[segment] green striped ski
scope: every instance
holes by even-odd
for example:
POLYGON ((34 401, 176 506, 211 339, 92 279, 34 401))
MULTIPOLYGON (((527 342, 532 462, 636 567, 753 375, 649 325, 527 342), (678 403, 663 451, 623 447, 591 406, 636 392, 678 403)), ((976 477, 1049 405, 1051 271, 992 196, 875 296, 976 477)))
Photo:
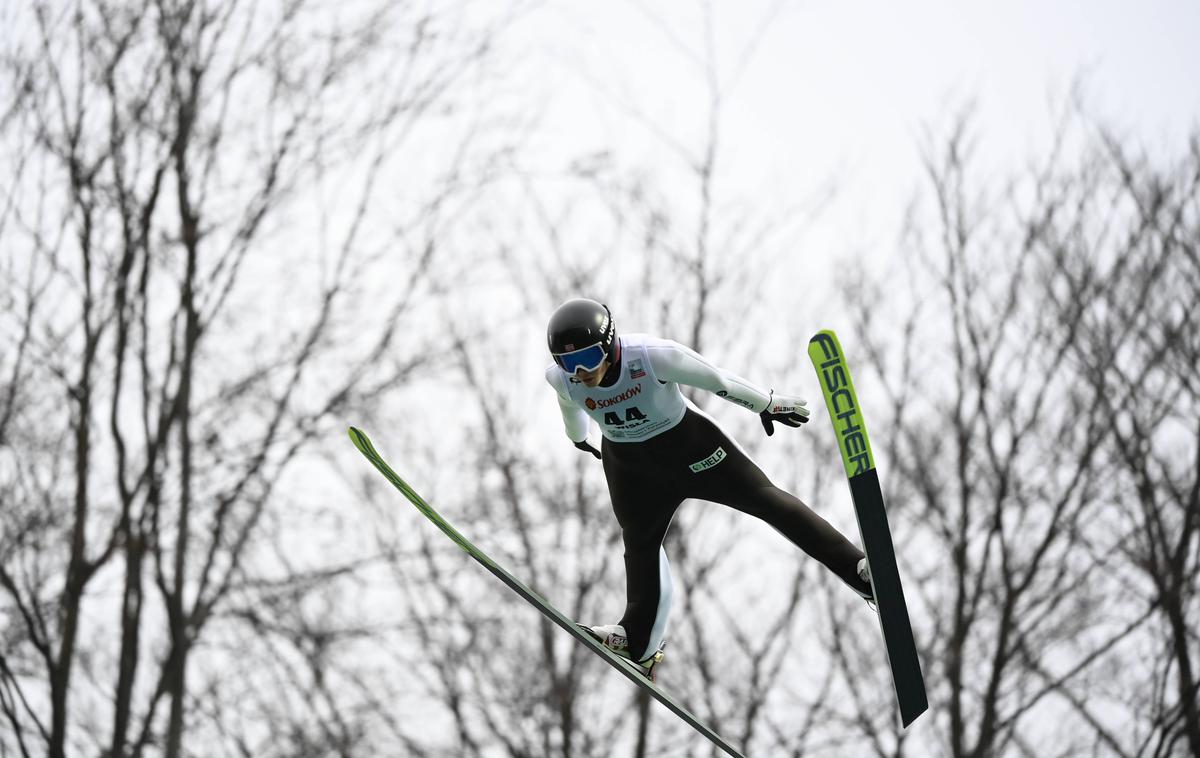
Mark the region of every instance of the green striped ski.
POLYGON ((635 665, 614 654, 583 631, 571 620, 540 596, 497 564, 468 540, 437 512, 414 490, 392 470, 375 449, 367 436, 359 429, 350 426, 349 435, 355 446, 375 467, 388 480, 426 517, 470 556, 548 618, 675 714, 719 748, 735 758, 744 758, 740 752, 682 705, 639 672, 635 665))
POLYGON ((818 375, 849 482, 858 525, 868 563, 879 619, 896 695, 902 728, 906 728, 928 708, 927 696, 900 578, 879 480, 865 424, 840 344, 832 330, 823 330, 810 339, 808 351, 818 375))

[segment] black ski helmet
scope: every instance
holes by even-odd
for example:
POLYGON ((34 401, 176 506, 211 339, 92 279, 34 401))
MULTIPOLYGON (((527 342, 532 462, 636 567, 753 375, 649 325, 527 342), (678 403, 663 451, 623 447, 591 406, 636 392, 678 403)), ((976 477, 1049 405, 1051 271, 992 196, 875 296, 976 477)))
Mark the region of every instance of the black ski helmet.
POLYGON ((564 365, 563 355, 578 352, 598 344, 608 361, 615 363, 619 343, 611 314, 607 306, 587 298, 576 298, 567 301, 558 307, 549 320, 547 331, 548 348, 558 365, 572 374, 575 368, 564 365))

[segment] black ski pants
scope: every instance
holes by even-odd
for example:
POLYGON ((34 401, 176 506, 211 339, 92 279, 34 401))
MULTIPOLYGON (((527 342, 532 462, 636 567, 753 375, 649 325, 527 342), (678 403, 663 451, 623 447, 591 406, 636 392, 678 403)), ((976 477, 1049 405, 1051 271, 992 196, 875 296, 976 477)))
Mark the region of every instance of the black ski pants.
POLYGON ((858 576, 856 568, 864 554, 831 525, 793 495, 775 486, 759 467, 740 450, 709 418, 689 408, 680 424, 657 436, 642 442, 612 442, 605 437, 602 444, 603 464, 614 511, 622 530, 627 584, 627 605, 621 622, 628 636, 631 657, 639 661, 653 653, 661 641, 670 604, 670 577, 662 544, 678 505, 686 498, 701 499, 729 506, 765 521, 851 586, 871 590, 858 576))

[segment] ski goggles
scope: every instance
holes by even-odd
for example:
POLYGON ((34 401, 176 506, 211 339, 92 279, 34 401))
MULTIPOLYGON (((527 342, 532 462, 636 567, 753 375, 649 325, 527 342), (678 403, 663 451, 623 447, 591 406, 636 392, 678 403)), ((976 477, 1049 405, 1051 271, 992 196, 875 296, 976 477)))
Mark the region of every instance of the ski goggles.
POLYGON ((559 366, 569 374, 573 374, 580 368, 590 372, 598 368, 608 355, 600 343, 572 352, 560 354, 552 354, 554 359, 559 366))

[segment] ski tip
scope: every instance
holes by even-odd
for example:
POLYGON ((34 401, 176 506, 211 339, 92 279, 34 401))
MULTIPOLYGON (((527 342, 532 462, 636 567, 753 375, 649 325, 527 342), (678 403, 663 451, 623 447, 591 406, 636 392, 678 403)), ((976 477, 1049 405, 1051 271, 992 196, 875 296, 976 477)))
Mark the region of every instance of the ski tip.
POLYGON ((816 360, 818 356, 829 357, 833 355, 837 355, 841 353, 840 344, 836 335, 832 329, 822 329, 815 334, 810 338, 808 351, 810 355, 816 360))
POLYGON ((352 442, 361 452, 368 453, 371 447, 371 443, 365 434, 361 430, 351 425, 348 429, 348 434, 352 442))
POLYGON ((808 343, 807 351, 812 361, 818 366, 825 361, 837 356, 841 353, 840 345, 834 332, 829 329, 822 329, 812 336, 808 343))

